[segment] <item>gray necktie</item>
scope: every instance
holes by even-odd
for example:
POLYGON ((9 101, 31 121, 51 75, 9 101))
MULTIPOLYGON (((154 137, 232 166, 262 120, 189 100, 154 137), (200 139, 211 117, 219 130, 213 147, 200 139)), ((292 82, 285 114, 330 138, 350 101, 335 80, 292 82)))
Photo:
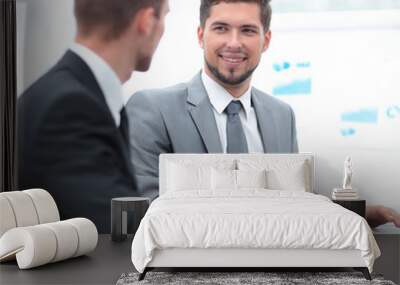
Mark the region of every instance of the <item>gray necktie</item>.
POLYGON ((242 125, 240 120, 239 113, 242 107, 241 101, 231 101, 225 110, 228 116, 227 121, 227 125, 226 129, 227 133, 227 153, 248 153, 248 148, 246 139, 242 125))

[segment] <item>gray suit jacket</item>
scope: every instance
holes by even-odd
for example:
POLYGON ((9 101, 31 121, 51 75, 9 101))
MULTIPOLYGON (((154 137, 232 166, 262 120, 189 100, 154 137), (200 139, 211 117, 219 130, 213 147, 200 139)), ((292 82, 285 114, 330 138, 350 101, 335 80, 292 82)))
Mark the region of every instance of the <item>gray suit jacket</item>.
MULTIPOLYGON (((198 74, 190 82, 159 90, 148 90, 139 92, 133 95, 128 102, 126 108, 128 113, 130 129, 131 159, 134 166, 138 193, 153 199, 158 196, 158 167, 159 155, 163 153, 222 153, 222 148, 211 104, 202 82, 200 74, 198 74)), ((270 153, 290 153, 298 151, 296 135, 295 117, 290 106, 254 88, 252 88, 252 103, 256 113, 259 129, 262 139, 265 152, 270 153)))

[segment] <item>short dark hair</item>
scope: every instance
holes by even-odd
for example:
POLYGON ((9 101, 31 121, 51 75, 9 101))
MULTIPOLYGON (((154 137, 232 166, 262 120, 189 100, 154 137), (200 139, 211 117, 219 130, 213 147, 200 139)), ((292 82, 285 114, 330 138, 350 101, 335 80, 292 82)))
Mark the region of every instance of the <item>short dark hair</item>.
POLYGON ((222 2, 229 3, 237 3, 241 2, 248 3, 255 3, 259 5, 260 9, 260 19, 262 23, 265 32, 269 31, 271 19, 272 9, 270 3, 271 0, 201 0, 200 13, 200 25, 204 28, 206 21, 210 15, 210 11, 212 6, 219 4, 222 2))
POLYGON ((101 28, 103 37, 107 39, 114 39, 119 37, 126 29, 132 19, 140 9, 151 7, 155 9, 156 16, 159 16, 161 12, 161 8, 164 0, 75 0, 74 14, 77 20, 79 33, 86 36, 91 34, 95 30, 101 28))

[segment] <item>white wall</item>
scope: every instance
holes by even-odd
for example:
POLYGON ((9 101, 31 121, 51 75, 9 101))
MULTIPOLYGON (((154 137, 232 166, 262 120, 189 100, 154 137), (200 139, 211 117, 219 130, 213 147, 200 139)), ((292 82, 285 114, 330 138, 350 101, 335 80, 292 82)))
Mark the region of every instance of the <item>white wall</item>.
POLYGON ((22 57, 17 58, 18 67, 22 68, 22 82, 19 83, 21 91, 29 86, 53 65, 54 65, 66 50, 73 39, 75 33, 76 27, 73 17, 73 0, 17 0, 17 29, 19 33, 24 33, 24 36, 18 38, 17 47, 22 57))
MULTIPOLYGON (((270 48, 264 56, 253 80, 254 85, 273 95, 275 87, 297 80, 311 78, 312 90, 303 94, 276 96, 292 105, 296 113, 300 151, 315 152, 317 160, 317 190, 328 196, 332 188, 340 186, 344 159, 348 155, 352 156, 355 170, 353 178, 354 184, 369 203, 381 203, 400 210, 400 113, 394 112, 400 104, 398 77, 400 38, 399 11, 380 11, 370 10, 370 12, 300 13, 275 13, 273 20, 273 39, 270 48), (355 113, 363 109, 375 109, 376 122, 345 120, 346 113, 355 113), (282 62, 310 64, 304 68, 295 68, 277 72, 273 66, 282 62), (388 117, 389 107, 393 111, 388 117)), ((150 71, 146 73, 135 73, 125 86, 126 99, 138 89, 163 87, 188 80, 202 67, 202 51, 198 46, 196 36, 199 0, 170 0, 171 12, 167 19, 167 29, 154 58, 150 71)), ((28 3, 24 59, 24 87, 28 86, 55 62, 67 48, 73 37, 75 26, 72 15, 72 0, 17 0, 28 3)), ((284 5, 274 10, 284 11, 291 1, 276 2, 284 5)), ((391 1, 383 1, 389 6, 391 1)), ((347 5, 345 0, 341 8, 347 5)), ((319 5, 317 10, 324 10, 319 5)))

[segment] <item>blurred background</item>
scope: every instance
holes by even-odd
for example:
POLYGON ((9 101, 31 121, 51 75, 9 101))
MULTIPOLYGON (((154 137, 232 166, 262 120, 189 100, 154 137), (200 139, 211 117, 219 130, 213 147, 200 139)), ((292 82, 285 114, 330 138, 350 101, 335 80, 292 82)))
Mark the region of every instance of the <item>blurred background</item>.
MULTIPOLYGON (((353 183, 368 204, 382 204, 400 210, 400 0, 301 0, 273 0, 272 41, 253 77, 254 86, 290 104, 296 113, 300 152, 313 152, 316 156, 316 190, 329 197, 333 187, 341 187, 343 176, 343 164, 346 156, 352 156, 354 166, 353 183)), ((73 0, 17 0, 17 81, 19 94, 51 67, 65 52, 73 40, 76 28, 73 15, 73 0)), ((146 73, 135 73, 125 85, 124 90, 126 101, 138 90, 150 88, 160 88, 189 80, 202 68, 203 56, 197 41, 198 11, 200 0, 170 0, 170 13, 167 19, 165 34, 154 57, 150 71, 146 73)))

